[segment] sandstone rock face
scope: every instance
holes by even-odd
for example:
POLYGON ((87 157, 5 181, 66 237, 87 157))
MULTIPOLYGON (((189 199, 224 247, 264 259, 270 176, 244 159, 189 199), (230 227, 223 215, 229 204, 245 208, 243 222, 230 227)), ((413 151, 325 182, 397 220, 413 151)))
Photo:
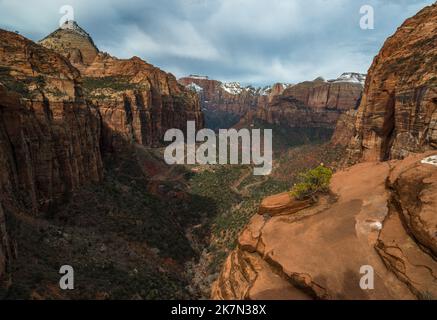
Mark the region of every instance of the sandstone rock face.
POLYGON ((148 146, 156 146, 162 143, 163 136, 166 130, 173 128, 185 129, 187 120, 194 120, 198 128, 203 128, 203 117, 197 95, 179 84, 173 75, 167 73, 136 57, 129 59, 119 59, 98 51, 89 35, 78 26, 75 22, 69 21, 67 25, 59 29, 41 41, 41 45, 54 50, 65 56, 81 73, 83 84, 84 94, 99 109, 103 122, 103 142, 105 150, 122 147, 126 142, 133 142, 148 146), (79 49, 79 53, 73 55, 79 49))
POLYGON ((356 83, 344 81, 333 81, 327 82, 320 78, 318 79, 301 83, 288 88, 281 94, 274 97, 267 106, 259 108, 248 117, 256 118, 272 124, 287 125, 290 127, 311 127, 334 128, 339 117, 343 113, 348 110, 352 110, 356 108, 361 97, 363 87, 361 83, 356 83))
POLYGON ((102 116, 104 127, 104 138, 105 146, 121 145, 126 141, 133 141, 146 146, 156 146, 161 143, 166 130, 174 128, 185 129, 187 121, 191 120, 196 122, 196 128, 203 128, 203 117, 200 107, 199 100, 196 93, 186 89, 178 83, 173 75, 166 73, 136 57, 125 60, 118 59, 105 54, 99 53, 94 62, 82 72, 85 92, 98 108, 102 116))
POLYGON ((356 121, 357 135, 350 141, 350 157, 354 162, 361 159, 371 160, 401 159, 413 152, 421 152, 425 150, 437 148, 436 130, 437 114, 437 4, 422 9, 417 15, 405 21, 403 25, 385 43, 380 53, 376 56, 370 69, 356 121))
POLYGON ((317 109, 338 110, 348 110, 357 107, 357 102, 359 101, 363 88, 361 83, 333 81, 327 82, 320 78, 313 80, 301 83, 287 89, 283 95, 286 97, 292 97, 303 103, 305 105, 312 109, 319 110, 317 109))
POLYGON ((200 98, 202 109, 205 114, 206 121, 206 125, 213 129, 227 128, 238 122, 240 118, 251 111, 263 108, 277 95, 281 94, 289 85, 278 83, 271 86, 267 86, 263 88, 255 88, 251 86, 243 87, 238 83, 223 83, 219 81, 210 79, 206 77, 196 76, 191 76, 182 78, 178 80, 181 84, 198 94, 200 98), (228 118, 228 121, 222 121, 228 118))
POLYGON ((77 25, 76 21, 66 21, 61 27, 40 41, 38 42, 43 46, 54 50, 60 53, 71 61, 75 66, 80 68, 83 64, 88 65, 93 62, 99 51, 95 45, 90 35, 77 25))
POLYGON ((16 34, 0 30, 0 123, 0 280, 4 280, 8 266, 15 255, 8 226, 8 218, 19 216, 23 213, 37 215, 50 212, 61 202, 68 193, 88 183, 100 181, 103 173, 100 146, 101 120, 97 109, 84 101, 80 84, 79 72, 63 57, 32 42, 16 34))
POLYGON ((98 52, 91 40, 82 30, 73 24, 72 28, 62 28, 41 42, 50 49, 34 43, 17 34, 0 30, 0 132, 0 280, 3 287, 11 260, 20 249, 14 246, 15 229, 11 231, 9 219, 28 222, 43 221, 42 216, 56 214, 56 210, 75 191, 88 184, 101 182, 103 177, 102 155, 105 150, 124 147, 134 142, 149 146, 159 144, 167 128, 185 128, 187 120, 195 120, 198 127, 202 127, 203 119, 197 95, 178 84, 174 77, 135 57, 127 60, 120 60, 98 52))
POLYGON ((308 81, 294 85, 288 85, 277 83, 268 87, 256 89, 252 87, 243 88, 237 83, 225 84, 215 80, 211 80, 206 77, 193 76, 179 79, 179 82, 196 92, 200 95, 203 109, 207 114, 218 112, 218 116, 223 116, 222 112, 236 115, 241 118, 240 127, 249 124, 256 120, 260 120, 269 124, 282 125, 290 127, 317 127, 333 129, 339 116, 345 111, 357 108, 360 100, 363 88, 362 81, 366 76, 354 73, 346 73, 337 79, 328 81, 318 78, 313 81, 308 81))
POLYGON ((331 189, 336 196, 321 197, 316 205, 308 208, 284 194, 264 199, 259 214, 254 217, 238 239, 238 247, 228 258, 212 290, 212 298, 217 299, 420 299, 437 297, 437 267, 435 252, 437 243, 435 201, 437 195, 435 186, 437 166, 421 163, 421 159, 431 154, 427 153, 410 157, 404 160, 383 163, 371 162, 360 164, 335 174, 331 183, 331 189), (372 266, 375 272, 375 290, 361 290, 360 283, 362 266, 372 266))
POLYGON ((225 83, 215 80, 211 80, 206 77, 201 77, 191 76, 179 79, 180 83, 198 92, 201 98, 203 108, 210 111, 222 111, 235 114, 240 116, 244 115, 247 111, 252 110, 265 105, 271 100, 273 96, 280 94, 285 89, 286 85, 277 83, 271 87, 260 88, 248 87, 242 87, 237 83, 225 83))
POLYGON ((0 30, 2 41, 0 45, 0 63, 1 67, 0 86, 0 109, 1 113, 0 132, 1 164, 0 187, 3 205, 6 211, 17 194, 25 204, 25 208, 36 214, 42 211, 47 212, 52 205, 62 200, 66 193, 79 187, 86 183, 100 181, 102 176, 102 164, 100 148, 101 119, 98 110, 84 100, 80 86, 79 72, 63 57, 32 42, 18 35, 0 30))
POLYGON ((338 145, 342 146, 347 147, 353 137, 355 136, 356 132, 355 124, 357 111, 355 110, 349 110, 339 116, 336 124, 334 133, 331 139, 331 143, 334 145, 338 145))

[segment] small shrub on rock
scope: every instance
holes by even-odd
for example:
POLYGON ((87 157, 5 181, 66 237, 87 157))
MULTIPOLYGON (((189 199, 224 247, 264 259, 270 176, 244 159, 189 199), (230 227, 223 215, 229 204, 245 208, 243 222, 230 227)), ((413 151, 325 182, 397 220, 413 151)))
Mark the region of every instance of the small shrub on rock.
POLYGON ((333 173, 332 170, 322 165, 319 166, 304 173, 300 174, 299 178, 300 182, 294 185, 290 193, 291 196, 299 200, 304 200, 313 197, 319 193, 325 193, 329 191, 329 184, 333 173))

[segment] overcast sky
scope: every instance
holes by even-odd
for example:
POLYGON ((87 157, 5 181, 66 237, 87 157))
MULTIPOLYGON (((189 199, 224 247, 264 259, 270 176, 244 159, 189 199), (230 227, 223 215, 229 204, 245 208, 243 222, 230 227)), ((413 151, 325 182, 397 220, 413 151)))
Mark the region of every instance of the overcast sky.
POLYGON ((262 85, 278 82, 294 83, 322 76, 328 79, 338 77, 342 72, 351 71, 365 73, 385 40, 406 19, 427 5, 432 4, 434 0, 159 0, 112 0, 102 1, 80 0, 41 0, 37 1, 23 0, 0 0, 0 28, 16 31, 33 40, 38 40, 56 29, 63 14, 59 12, 62 5, 71 5, 74 9, 74 18, 93 38, 99 49, 121 58, 128 58, 135 55, 179 77, 191 74, 207 75, 211 78, 227 81, 238 81, 244 84, 262 85), (360 25, 360 7, 368 4, 374 8, 375 22, 373 30, 361 30, 360 25))

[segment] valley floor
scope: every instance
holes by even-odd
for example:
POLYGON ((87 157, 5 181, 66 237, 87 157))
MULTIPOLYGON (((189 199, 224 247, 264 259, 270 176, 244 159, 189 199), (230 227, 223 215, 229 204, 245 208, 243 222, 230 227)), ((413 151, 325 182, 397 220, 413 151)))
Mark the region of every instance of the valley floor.
POLYGON ((65 205, 43 217, 13 216, 11 223, 19 253, 11 271, 11 286, 0 289, 0 295, 7 299, 188 299, 209 298, 212 282, 216 280, 220 269, 227 255, 235 248, 238 235, 256 212, 263 197, 291 189, 298 173, 322 163, 335 167, 341 158, 342 151, 320 142, 282 150, 276 154, 273 173, 269 176, 253 176, 250 166, 177 166, 169 167, 163 163, 162 149, 150 149, 140 146, 105 157, 105 177, 102 184, 88 186, 70 195, 65 205), (63 265, 72 265, 75 271, 75 290, 67 292, 59 289, 59 268, 63 265))

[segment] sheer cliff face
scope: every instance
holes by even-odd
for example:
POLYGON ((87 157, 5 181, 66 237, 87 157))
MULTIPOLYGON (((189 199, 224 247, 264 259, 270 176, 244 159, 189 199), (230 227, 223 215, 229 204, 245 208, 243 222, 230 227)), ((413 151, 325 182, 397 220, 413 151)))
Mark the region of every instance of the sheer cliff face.
POLYGON ((195 90, 197 88, 193 87, 193 84, 198 86, 198 93, 201 98, 203 109, 209 111, 221 111, 231 113, 240 116, 244 115, 248 111, 264 105, 269 101, 269 94, 265 93, 261 94, 259 89, 251 88, 241 88, 237 83, 233 88, 231 84, 225 84, 216 80, 188 77, 179 79, 180 83, 195 90))
MULTIPOLYGON (((188 77, 179 79, 180 83, 197 91, 201 99, 203 109, 207 112, 225 112, 236 115, 242 118, 239 125, 244 126, 255 120, 260 120, 269 124, 282 125, 290 127, 309 127, 334 128, 337 120, 341 114, 348 110, 357 108, 362 94, 363 86, 358 80, 351 79, 349 74, 344 74, 344 77, 336 80, 326 81, 320 78, 313 81, 308 81, 293 85, 286 85, 278 83, 268 88, 251 90, 247 88, 233 87, 229 84, 224 84, 218 81, 200 77, 188 77)), ((366 76, 357 74, 361 77, 366 76)))
POLYGON ((203 117, 197 95, 193 92, 186 89, 176 81, 174 76, 151 65, 136 57, 129 59, 119 59, 98 51, 88 34, 74 23, 69 26, 64 26, 42 40, 39 44, 56 51, 68 58, 73 65, 80 71, 82 77, 85 96, 97 106, 103 121, 103 141, 105 149, 111 149, 120 147, 127 141, 139 143, 146 146, 158 146, 161 142, 166 129, 177 128, 185 129, 187 120, 196 121, 197 127, 203 127, 203 117), (70 41, 72 37, 75 41, 70 41))
POLYGON ((148 146, 156 146, 161 143, 166 130, 173 128, 185 129, 187 120, 195 121, 198 128, 203 128, 203 119, 198 96, 178 83, 174 76, 160 70, 136 57, 125 60, 118 59, 105 54, 99 53, 93 62, 82 71, 84 89, 87 96, 98 108, 102 116, 104 127, 104 137, 105 147, 116 146, 125 141, 133 141, 148 146))
POLYGON ((53 202, 60 200, 65 193, 91 181, 100 181, 102 174, 102 166, 99 141, 101 128, 98 110, 84 100, 80 83, 79 73, 65 58, 22 37, 12 33, 0 31, 2 41, 0 45, 0 96, 1 116, 0 127, 2 172, 0 188, 2 196, 18 193, 26 200, 26 205, 35 213, 41 210, 47 211, 53 202))
POLYGON ((315 79, 317 80, 304 82, 288 88, 281 94, 274 97, 268 105, 255 111, 252 117, 260 119, 269 123, 287 125, 291 127, 313 127, 334 128, 339 116, 346 111, 351 109, 355 109, 361 97, 363 87, 360 83, 338 82, 327 82, 322 79, 315 79))
POLYGON ((8 219, 27 219, 26 216, 40 217, 54 213, 61 203, 65 203, 67 196, 85 185, 101 182, 103 177, 102 153, 106 150, 117 150, 134 143, 150 146, 159 145, 167 128, 185 129, 187 120, 196 120, 198 128, 203 126, 203 119, 197 95, 176 82, 175 77, 137 58, 122 60, 98 52, 88 35, 75 25, 57 31, 41 42, 48 48, 34 43, 17 34, 0 30, 0 252, 0 277, 2 281, 15 250, 10 239, 16 237, 8 228, 8 219))
POLYGON ((205 114, 206 125, 213 129, 226 128, 235 125, 246 113, 266 107, 271 100, 276 96, 282 93, 288 85, 277 83, 271 86, 267 86, 263 88, 246 87, 242 87, 237 83, 223 83, 219 81, 197 76, 183 77, 178 80, 181 84, 198 94, 200 98, 202 108, 205 114))
POLYGON ((351 141, 350 145, 351 157, 355 160, 378 160, 402 158, 412 152, 419 152, 429 149, 437 149, 437 5, 435 4, 422 10, 415 16, 407 20, 385 43, 381 51, 375 58, 369 72, 362 101, 359 108, 356 122, 357 134, 351 141))
POLYGON ((16 213, 25 212, 35 215, 50 211, 70 191, 74 190, 86 183, 101 181, 102 173, 102 165, 99 141, 100 139, 101 123, 98 110, 84 101, 79 83, 79 73, 65 58, 30 41, 16 34, 0 30, 0 116, 0 277, 2 277, 6 264, 10 259, 12 252, 5 221, 11 212, 16 213))
MULTIPOLYGON (((407 20, 385 44, 369 71, 361 104, 356 114, 350 111, 342 115, 333 138, 333 143, 344 144, 355 133, 349 148, 353 160, 364 162, 334 174, 330 186, 331 195, 322 195, 313 203, 296 200, 286 193, 264 199, 259 210, 239 237, 237 248, 228 257, 211 291, 214 299, 435 299, 437 295, 436 277, 437 271, 436 254, 437 244, 436 185, 437 177, 436 142, 437 4, 422 9, 415 17, 407 20), (361 290, 360 285, 360 268, 365 265, 371 266, 375 272, 375 290, 361 290), (375 160, 404 158, 381 162, 375 160)), ((298 111, 299 103, 311 101, 306 94, 294 94, 293 103, 298 111)), ((320 104, 313 102, 313 108, 318 109, 320 104)))

